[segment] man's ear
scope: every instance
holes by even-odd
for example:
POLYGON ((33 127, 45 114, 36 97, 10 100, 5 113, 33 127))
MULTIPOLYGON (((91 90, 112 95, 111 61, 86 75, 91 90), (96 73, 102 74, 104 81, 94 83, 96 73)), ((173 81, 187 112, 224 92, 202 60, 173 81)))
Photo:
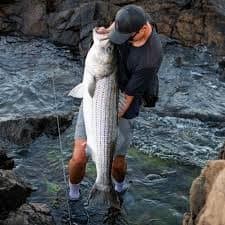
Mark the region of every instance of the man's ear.
POLYGON ((143 31, 147 30, 148 27, 146 23, 144 26, 143 24, 143 27, 141 29, 145 30, 143 31))

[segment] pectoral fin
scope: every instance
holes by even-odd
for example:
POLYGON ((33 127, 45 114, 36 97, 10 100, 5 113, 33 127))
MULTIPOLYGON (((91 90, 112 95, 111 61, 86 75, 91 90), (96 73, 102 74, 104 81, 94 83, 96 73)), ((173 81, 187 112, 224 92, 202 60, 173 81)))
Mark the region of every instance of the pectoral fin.
POLYGON ((96 86, 96 80, 93 76, 93 78, 88 85, 88 91, 91 97, 93 97, 95 92, 96 86))
POLYGON ((79 84, 72 89, 69 93, 68 96, 71 96, 77 98, 83 98, 84 89, 84 85, 85 84, 81 83, 79 84))

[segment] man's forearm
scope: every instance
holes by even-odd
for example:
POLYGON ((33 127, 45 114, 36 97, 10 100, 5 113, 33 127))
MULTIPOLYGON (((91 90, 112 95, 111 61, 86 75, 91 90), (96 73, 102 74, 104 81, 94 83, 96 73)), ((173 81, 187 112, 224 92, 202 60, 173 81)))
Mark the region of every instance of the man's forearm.
POLYGON ((130 106, 134 98, 134 96, 125 95, 125 103, 124 103, 122 108, 121 109, 118 113, 118 116, 121 117, 124 115, 130 106))

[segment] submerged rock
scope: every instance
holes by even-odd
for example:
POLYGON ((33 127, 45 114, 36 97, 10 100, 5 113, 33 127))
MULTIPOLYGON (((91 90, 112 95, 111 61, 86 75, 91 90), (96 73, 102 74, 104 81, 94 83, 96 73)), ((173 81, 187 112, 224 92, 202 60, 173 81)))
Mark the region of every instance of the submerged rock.
POLYGON ((215 161, 210 161, 207 165, 202 171, 199 177, 198 177, 193 181, 190 192, 190 213, 185 213, 183 221, 183 225, 218 225, 225 224, 224 210, 225 194, 225 160, 213 160, 215 161))

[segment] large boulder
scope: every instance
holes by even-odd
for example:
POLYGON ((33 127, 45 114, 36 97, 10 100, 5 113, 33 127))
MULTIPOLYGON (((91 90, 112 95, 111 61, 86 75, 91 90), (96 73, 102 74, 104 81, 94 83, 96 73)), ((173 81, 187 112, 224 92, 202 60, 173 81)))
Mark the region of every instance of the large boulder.
POLYGON ((183 225, 218 225, 225 224, 225 219, 224 215, 225 205, 224 206, 225 198, 225 192, 224 194, 225 186, 225 160, 213 160, 215 161, 210 161, 207 165, 202 171, 199 177, 198 177, 193 181, 190 192, 190 213, 185 213, 183 221, 183 225))
POLYGON ((92 28, 100 23, 106 26, 113 18, 118 7, 132 3, 140 5, 150 14, 158 24, 159 32, 171 37, 179 40, 184 44, 190 46, 198 44, 205 44, 216 49, 218 54, 225 55, 225 51, 223 47, 225 42, 225 2, 222 0, 184 0, 180 1, 176 0, 153 0, 149 1, 129 0, 117 1, 119 0, 99 1, 82 0, 78 2, 69 0, 32 0, 28 2, 25 0, 19 1, 1 1, 0 6, 0 32, 4 33, 21 32, 26 35, 31 35, 47 37, 60 43, 66 44, 76 49, 80 48, 81 52, 85 54, 89 46, 91 37, 90 32, 92 28))
POLYGON ((32 190, 30 186, 28 185, 14 174, 12 171, 8 170, 0 170, 0 212, 1 212, 0 216, 1 218, 5 216, 9 211, 14 210, 21 206, 22 204, 26 202, 26 199, 30 194, 32 190))
POLYGON ((96 26, 103 26, 109 25, 113 18, 116 12, 117 8, 109 3, 101 2, 90 2, 86 3, 80 4, 71 8, 60 11, 54 12, 49 14, 48 18, 49 34, 50 39, 55 41, 61 43, 72 46, 74 46, 79 49, 81 54, 85 55, 90 46, 92 35, 92 29, 96 26))
MULTIPOLYGON (((144 1, 140 2, 140 5, 144 7, 147 12, 151 14, 158 24, 159 31, 164 34, 170 37, 175 38, 179 40, 186 45, 191 46, 198 44, 205 44, 212 47, 216 47, 218 55, 219 54, 225 55, 225 52, 222 46, 223 46, 225 42, 225 1, 221 0, 194 0, 184 0, 180 1, 166 0, 168 1, 160 0, 153 0, 149 1, 144 1)), ((135 2, 139 4, 139 0, 135 2)))
POLYGON ((29 224, 36 225, 54 225, 55 223, 53 218, 50 213, 50 211, 47 206, 48 205, 37 203, 31 203, 29 204, 24 204, 19 208, 15 211, 10 212, 7 218, 3 221, 0 220, 0 223, 3 225, 31 225, 29 224))
POLYGON ((10 119, 8 118, 4 121, 0 121, 1 126, 0 127, 0 135, 2 138, 6 138, 10 141, 17 144, 28 144, 43 133, 44 133, 49 136, 58 136, 58 121, 59 123, 60 132, 64 132, 72 123, 73 116, 74 116, 73 112, 68 112, 70 113, 63 113, 58 115, 52 114, 34 115, 33 117, 31 116, 27 118, 25 117, 16 118, 10 119))

